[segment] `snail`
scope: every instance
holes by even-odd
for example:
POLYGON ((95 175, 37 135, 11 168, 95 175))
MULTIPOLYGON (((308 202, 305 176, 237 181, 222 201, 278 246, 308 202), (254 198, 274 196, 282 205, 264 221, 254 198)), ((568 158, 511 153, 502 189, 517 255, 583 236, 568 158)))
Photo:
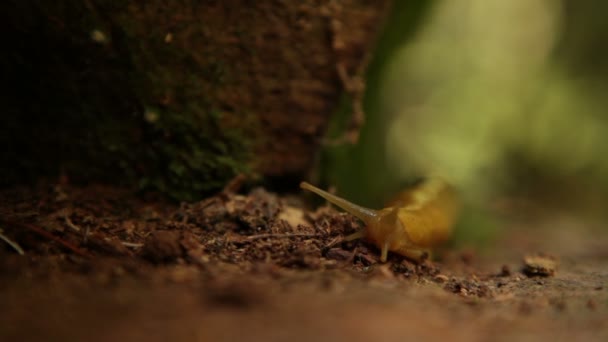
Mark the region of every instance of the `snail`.
POLYGON ((360 206, 318 188, 306 182, 301 182, 300 187, 316 194, 358 218, 365 223, 366 227, 362 230, 345 237, 345 241, 349 241, 362 238, 375 245, 381 250, 381 262, 386 262, 389 251, 402 255, 417 262, 423 261, 430 256, 430 249, 439 245, 449 238, 456 220, 459 208, 459 203, 455 189, 442 179, 433 177, 421 182, 414 186, 398 194, 384 209, 376 210, 360 206))

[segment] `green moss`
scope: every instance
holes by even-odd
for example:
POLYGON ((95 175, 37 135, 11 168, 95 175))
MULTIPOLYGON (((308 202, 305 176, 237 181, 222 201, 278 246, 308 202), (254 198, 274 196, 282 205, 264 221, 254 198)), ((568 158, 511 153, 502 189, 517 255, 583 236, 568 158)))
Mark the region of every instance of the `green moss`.
MULTIPOLYGON (((158 120, 149 124, 148 133, 157 138, 150 140, 144 152, 150 162, 150 170, 154 170, 141 179, 139 184, 142 189, 155 189, 181 200, 194 200, 210 192, 221 188, 229 179, 242 172, 247 172, 248 168, 243 161, 249 159, 248 142, 237 129, 222 129, 219 122, 220 116, 208 113, 196 107, 182 113, 158 111, 158 120)), ((148 109, 151 114, 153 109, 148 109)))

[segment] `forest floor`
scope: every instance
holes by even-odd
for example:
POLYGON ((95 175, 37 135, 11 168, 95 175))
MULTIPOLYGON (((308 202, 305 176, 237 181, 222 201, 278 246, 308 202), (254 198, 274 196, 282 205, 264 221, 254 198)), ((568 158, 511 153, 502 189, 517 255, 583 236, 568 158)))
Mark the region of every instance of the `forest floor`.
POLYGON ((359 229, 359 223, 348 215, 326 206, 310 212, 298 197, 281 197, 258 188, 243 196, 226 192, 202 201, 178 206, 157 199, 136 197, 123 190, 101 186, 78 188, 66 185, 8 189, 0 192, 0 226, 2 237, 16 245, 0 239, 0 341, 131 340, 162 341, 166 340, 353 341, 447 340, 452 341, 503 340, 608 340, 608 231, 598 223, 586 223, 564 214, 547 215, 542 219, 511 219, 490 247, 482 252, 454 247, 439 253, 439 260, 416 265, 394 254, 386 264, 379 263, 377 250, 362 241, 342 243, 342 237, 359 229))

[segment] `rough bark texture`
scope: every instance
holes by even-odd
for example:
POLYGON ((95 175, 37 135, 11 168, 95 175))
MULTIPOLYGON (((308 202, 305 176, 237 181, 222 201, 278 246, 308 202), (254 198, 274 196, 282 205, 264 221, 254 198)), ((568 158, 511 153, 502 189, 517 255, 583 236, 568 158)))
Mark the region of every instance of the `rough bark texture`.
POLYGON ((14 53, 0 58, 2 70, 14 87, 7 93, 7 112, 2 127, 2 142, 9 147, 0 160, 14 167, 3 171, 3 184, 34 179, 41 175, 68 175, 71 179, 120 181, 161 190, 179 199, 193 199, 221 187, 236 174, 250 170, 268 179, 294 181, 309 171, 331 115, 345 90, 359 99, 363 89, 359 81, 388 1, 339 0, 275 1, 132 1, 121 3, 103 0, 89 0, 77 5, 64 1, 49 3, 11 1, 3 5, 9 30, 17 42, 12 44, 14 53))
POLYGON ((278 176, 294 174, 300 175, 308 170, 330 115, 336 104, 344 85, 339 70, 345 69, 348 76, 360 76, 361 64, 365 62, 383 7, 381 2, 347 1, 305 1, 296 3, 289 1, 260 2, 253 8, 244 7, 237 1, 225 2, 208 10, 206 17, 213 20, 207 24, 217 32, 209 34, 219 38, 221 59, 227 61, 232 65, 231 72, 236 75, 239 81, 218 90, 217 97, 223 107, 248 109, 258 114, 265 141, 257 146, 261 159, 258 169, 267 175, 278 176), (243 54, 243 50, 252 52, 243 54))

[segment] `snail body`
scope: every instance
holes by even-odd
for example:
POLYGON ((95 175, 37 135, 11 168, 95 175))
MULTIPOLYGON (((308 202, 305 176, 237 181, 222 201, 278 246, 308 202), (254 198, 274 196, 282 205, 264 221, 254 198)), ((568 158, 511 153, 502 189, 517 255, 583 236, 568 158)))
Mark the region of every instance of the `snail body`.
POLYGON ((398 194, 384 209, 376 210, 363 207, 336 196, 305 182, 300 183, 300 187, 316 194, 360 219, 366 226, 363 230, 346 237, 346 241, 362 238, 376 245, 381 251, 381 261, 386 262, 389 251, 399 254, 416 261, 424 260, 429 255, 431 248, 438 246, 449 238, 458 213, 458 199, 455 191, 448 183, 438 178, 431 178, 398 194))

